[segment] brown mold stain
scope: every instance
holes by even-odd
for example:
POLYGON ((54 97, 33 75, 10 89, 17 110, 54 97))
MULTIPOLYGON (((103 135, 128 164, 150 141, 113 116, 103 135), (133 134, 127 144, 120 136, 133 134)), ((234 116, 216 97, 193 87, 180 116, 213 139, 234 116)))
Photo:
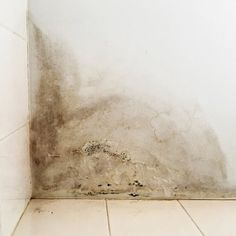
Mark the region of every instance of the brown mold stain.
MULTIPOLYGON (((36 165, 40 165, 40 163, 45 163, 47 155, 51 157, 51 158, 55 158, 59 157, 56 150, 57 145, 58 141, 58 128, 62 127, 65 122, 64 112, 65 110, 59 81, 60 81, 60 73, 57 73, 57 70, 50 63, 52 59, 48 55, 47 57, 47 52, 43 46, 43 49, 39 50, 41 53, 40 58, 45 58, 39 62, 43 63, 39 66, 43 69, 41 80, 39 82, 39 87, 36 99, 37 107, 35 111, 36 117, 31 120, 31 150, 34 155, 38 157, 33 160, 36 165)), ((36 36, 38 40, 37 44, 41 45, 45 44, 37 31, 36 36)))
MULTIPOLYGON (((58 141, 58 133, 60 128, 62 128, 68 118, 68 107, 65 99, 73 99, 70 96, 66 97, 67 91, 63 88, 66 74, 62 72, 63 68, 60 67, 60 64, 64 64, 64 62, 67 58, 62 52, 59 47, 52 47, 52 44, 46 35, 45 35, 32 23, 30 28, 31 32, 31 41, 35 44, 30 48, 35 47, 31 52, 30 59, 34 58, 34 63, 36 63, 39 76, 37 86, 34 85, 34 82, 31 82, 31 93, 36 92, 31 97, 31 130, 30 135, 31 139, 30 146, 30 150, 32 158, 33 175, 36 179, 36 182, 41 179, 44 168, 56 159, 61 158, 57 151, 58 141), (37 89, 33 88, 37 87, 37 89)), ((44 189, 47 190, 57 185, 45 186, 44 189)), ((76 72, 70 73, 77 78, 76 72)), ((32 78, 35 74, 31 73, 32 78)))
POLYGON ((193 111, 183 111, 179 108, 170 108, 168 112, 163 111, 131 98, 119 94, 107 95, 91 95, 88 101, 79 94, 80 89, 76 63, 72 56, 67 57, 63 50, 54 43, 33 24, 31 30, 31 59, 37 65, 31 68, 31 78, 33 82, 31 86, 32 99, 31 136, 31 150, 34 184, 33 197, 95 197, 104 196, 114 198, 186 198, 218 195, 222 194, 226 178, 225 160, 213 130, 193 111), (73 87, 68 87, 67 78, 73 81, 73 87))

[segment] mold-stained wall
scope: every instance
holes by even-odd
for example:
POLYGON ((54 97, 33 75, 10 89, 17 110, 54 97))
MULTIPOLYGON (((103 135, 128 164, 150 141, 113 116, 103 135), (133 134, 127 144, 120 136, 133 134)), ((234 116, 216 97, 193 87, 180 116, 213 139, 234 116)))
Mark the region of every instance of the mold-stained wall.
POLYGON ((236 114, 231 108, 235 105, 234 98, 235 83, 233 79, 236 73, 234 65, 236 48, 233 44, 236 34, 236 30, 230 27, 235 17, 233 13, 235 6, 233 1, 188 1, 130 1, 59 0, 41 1, 31 0, 29 21, 31 100, 31 151, 34 188, 33 197, 72 197, 121 198, 198 198, 235 197, 236 177, 234 173, 236 167, 234 142, 231 135, 236 131, 233 120, 236 114))

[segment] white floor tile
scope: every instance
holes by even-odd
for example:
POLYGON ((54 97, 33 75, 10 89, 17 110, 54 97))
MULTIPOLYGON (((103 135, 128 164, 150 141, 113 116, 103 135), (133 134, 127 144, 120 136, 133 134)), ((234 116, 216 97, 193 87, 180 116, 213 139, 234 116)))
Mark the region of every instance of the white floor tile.
POLYGON ((108 201, 109 216, 111 231, 111 236, 159 236, 194 236, 201 235, 196 227, 181 207, 177 201, 117 201, 108 201))
POLYGON ((0 219, 2 226, 2 236, 10 236, 13 231, 25 208, 31 196, 31 178, 30 163, 28 143, 28 126, 26 125, 16 132, 5 138, 4 140, 0 141, 0 205, 0 219))
POLYGON ((205 201, 199 200, 200 201, 194 200, 185 200, 181 202, 182 204, 205 235, 210 236, 236 236, 236 201, 210 200, 203 200, 205 201))
POLYGON ((73 236, 109 236, 108 229, 105 202, 106 201, 92 200, 32 200, 29 205, 15 232, 14 236, 66 236, 64 235, 73 236))

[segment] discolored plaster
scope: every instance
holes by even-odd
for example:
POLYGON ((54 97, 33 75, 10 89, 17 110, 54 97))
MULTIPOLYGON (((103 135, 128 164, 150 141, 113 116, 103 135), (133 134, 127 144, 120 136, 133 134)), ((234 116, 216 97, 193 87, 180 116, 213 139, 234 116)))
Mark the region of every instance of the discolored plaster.
POLYGON ((214 132, 205 120, 199 108, 192 107, 188 109, 178 106, 172 101, 168 104, 163 104, 157 97, 155 107, 133 96, 124 95, 119 91, 109 91, 105 88, 98 94, 96 86, 88 95, 84 89, 81 77, 78 72, 79 68, 75 58, 63 47, 57 42, 53 41, 32 23, 30 28, 31 88, 31 153, 34 184, 33 197, 73 197, 115 198, 119 199, 123 198, 193 198, 230 196, 231 192, 227 192, 225 185, 227 176, 224 156, 214 132))

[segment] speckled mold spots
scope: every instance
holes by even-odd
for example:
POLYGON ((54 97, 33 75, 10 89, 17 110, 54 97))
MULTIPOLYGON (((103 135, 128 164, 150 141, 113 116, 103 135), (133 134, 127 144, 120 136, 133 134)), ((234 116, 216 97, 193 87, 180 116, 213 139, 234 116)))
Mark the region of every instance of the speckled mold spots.
POLYGON ((213 130, 207 125, 199 109, 191 109, 187 110, 173 104, 167 105, 167 109, 163 110, 163 104, 157 102, 154 107, 149 104, 115 91, 107 92, 106 88, 100 93, 96 92, 96 87, 92 88, 94 92, 86 95, 81 84, 76 61, 65 49, 60 47, 32 24, 30 28, 31 35, 30 39, 31 47, 30 53, 31 63, 31 109, 32 113, 31 124, 31 152, 34 182, 33 197, 69 197, 122 198, 138 199, 153 198, 188 198, 220 196, 224 187, 226 176, 225 159, 213 130))

